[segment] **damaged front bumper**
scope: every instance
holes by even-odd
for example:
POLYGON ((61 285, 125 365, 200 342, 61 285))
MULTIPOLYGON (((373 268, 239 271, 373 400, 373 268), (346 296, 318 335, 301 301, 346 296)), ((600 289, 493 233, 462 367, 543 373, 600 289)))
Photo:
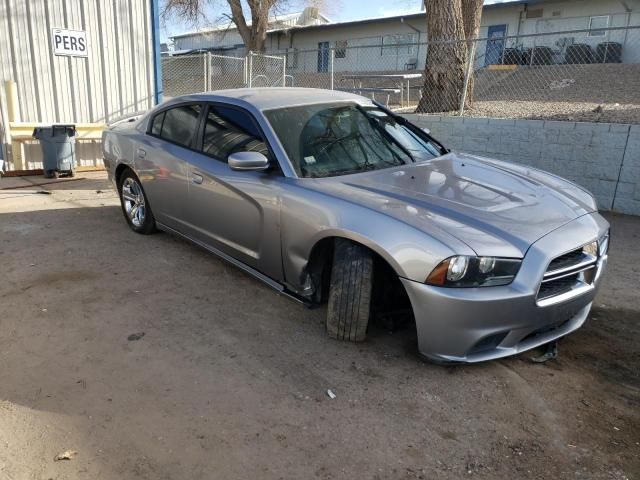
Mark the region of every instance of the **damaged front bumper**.
POLYGON ((556 296, 542 300, 538 296, 541 282, 550 263, 553 259, 587 243, 597 240, 608 232, 608 224, 599 214, 592 214, 583 216, 545 236, 531 246, 514 281, 509 286, 470 288, 448 288, 432 286, 406 279, 401 279, 411 301, 416 322, 419 352, 426 357, 440 362, 478 362, 514 355, 550 342, 574 331, 585 323, 607 262, 607 252, 602 252, 592 266, 588 282, 576 281, 575 287, 556 296))

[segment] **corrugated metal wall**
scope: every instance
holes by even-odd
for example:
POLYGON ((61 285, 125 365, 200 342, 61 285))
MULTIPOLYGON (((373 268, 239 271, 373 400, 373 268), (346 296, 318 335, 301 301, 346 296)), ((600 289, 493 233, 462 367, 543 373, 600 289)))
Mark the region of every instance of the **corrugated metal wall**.
POLYGON ((111 121, 128 113, 150 108, 154 102, 153 56, 151 10, 151 0, 0 0, 0 108, 6 109, 4 80, 15 80, 18 88, 20 121, 25 122, 99 123, 111 121), (53 54, 50 37, 52 28, 86 30, 88 46, 88 58, 59 56, 53 54))

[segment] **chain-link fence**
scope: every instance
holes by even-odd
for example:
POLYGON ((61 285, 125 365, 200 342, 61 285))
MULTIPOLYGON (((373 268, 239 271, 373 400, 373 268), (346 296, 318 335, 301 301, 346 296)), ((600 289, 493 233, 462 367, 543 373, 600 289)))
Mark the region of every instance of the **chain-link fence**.
POLYGON ((247 83, 247 61, 245 57, 237 57, 209 54, 208 53, 206 62, 207 68, 207 80, 206 91, 245 87, 247 83))
POLYGON ((447 42, 382 44, 374 38, 322 43, 318 49, 305 50, 292 48, 263 54, 251 53, 245 57, 228 57, 208 54, 170 57, 163 59, 164 94, 171 96, 198 91, 242 87, 307 87, 341 90, 368 96, 394 109, 430 113, 508 118, 533 118, 640 123, 640 26, 504 36, 447 42))
POLYGON ((204 55, 186 55, 178 56, 166 57, 162 59, 162 70, 163 90, 165 97, 172 97, 199 92, 207 90, 207 57, 204 55))
POLYGON ((166 97, 171 97, 207 91, 243 87, 247 85, 247 61, 245 57, 235 57, 219 55, 208 53, 163 57, 162 62, 162 69, 163 91, 166 97))
POLYGON ((564 31, 551 33, 481 39, 473 44, 475 52, 469 93, 463 114, 488 117, 549 119, 583 121, 603 121, 625 123, 640 123, 640 27, 564 31))
MULTIPOLYGON (((247 58, 248 64, 248 87, 252 88, 259 87, 278 87, 293 86, 287 83, 286 68, 286 58, 282 55, 278 56, 261 54, 250 52, 247 58)), ((292 80, 289 76, 289 82, 292 80)))

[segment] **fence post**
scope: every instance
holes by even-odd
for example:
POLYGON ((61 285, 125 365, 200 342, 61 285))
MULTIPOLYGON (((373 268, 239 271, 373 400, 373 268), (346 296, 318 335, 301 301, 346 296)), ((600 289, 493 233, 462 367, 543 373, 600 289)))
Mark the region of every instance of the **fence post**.
POLYGON ((206 91, 211 91, 212 89, 212 82, 211 84, 212 76, 212 64, 211 66, 212 60, 211 53, 207 51, 206 60, 206 91))
POLYGON ((203 55, 203 91, 207 92, 207 55, 203 55))
POLYGON ((244 87, 247 87, 248 85, 248 58, 249 57, 245 56, 243 62, 243 79, 244 87))
POLYGON ((286 87, 286 68, 287 64, 286 59, 286 55, 283 55, 283 65, 282 82, 282 86, 285 87, 286 87))
POLYGON ((333 49, 330 49, 330 61, 329 65, 330 75, 330 90, 334 90, 334 66, 335 52, 335 48, 331 48, 333 49))
POLYGON ((248 59, 248 88, 252 88, 252 78, 253 56, 253 52, 249 50, 248 59))
POLYGON ((469 83, 470 77, 473 73, 473 69, 475 61, 476 40, 474 39, 472 42, 468 57, 468 62, 465 74, 462 93, 460 101, 459 116, 463 116, 464 112, 465 102, 467 94, 469 83))

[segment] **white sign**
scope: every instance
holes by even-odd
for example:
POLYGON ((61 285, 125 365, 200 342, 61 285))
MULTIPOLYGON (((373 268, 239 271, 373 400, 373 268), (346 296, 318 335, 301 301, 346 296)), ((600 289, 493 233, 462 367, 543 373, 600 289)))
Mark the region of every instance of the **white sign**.
POLYGON ((88 48, 85 31, 68 30, 53 28, 52 30, 51 37, 52 47, 55 55, 87 57, 88 55, 88 48))

